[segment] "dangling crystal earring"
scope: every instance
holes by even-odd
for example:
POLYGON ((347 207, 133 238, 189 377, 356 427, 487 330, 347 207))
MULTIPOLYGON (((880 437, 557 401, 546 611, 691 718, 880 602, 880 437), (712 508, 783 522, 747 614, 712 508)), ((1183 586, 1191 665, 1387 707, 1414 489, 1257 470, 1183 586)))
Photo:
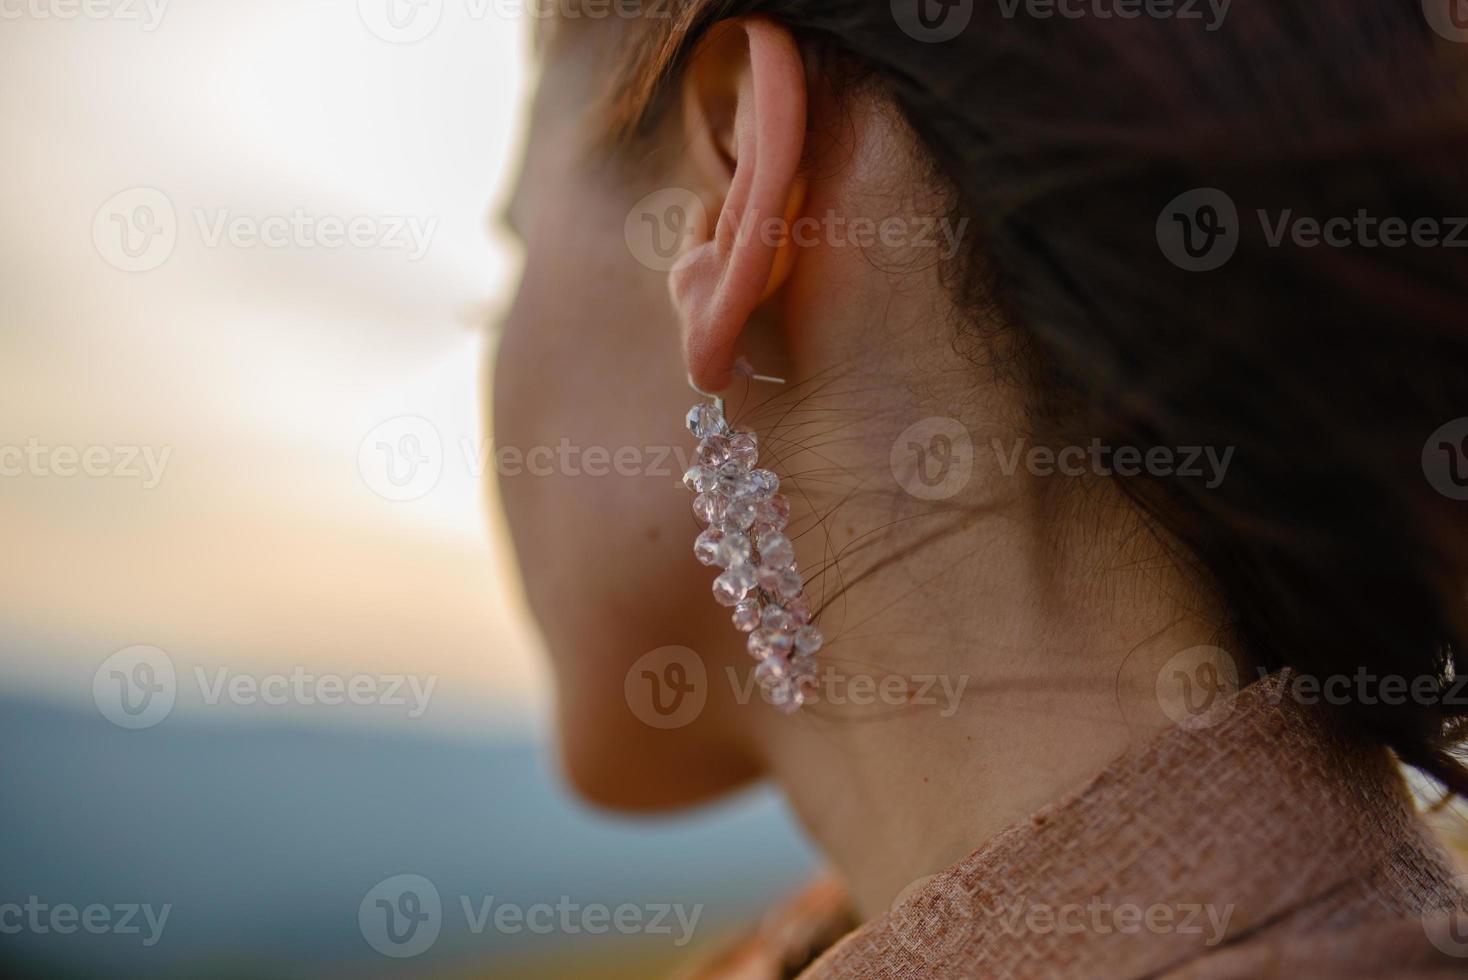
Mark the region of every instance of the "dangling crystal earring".
MULTIPOLYGON (((810 700, 818 670, 814 657, 824 643, 820 629, 810 624, 811 612, 795 562, 795 550, 785 531, 790 515, 790 503, 778 492, 779 480, 774 472, 757 467, 758 439, 754 432, 729 427, 721 397, 700 390, 690 379, 692 389, 710 400, 691 407, 686 419, 688 430, 700 440, 694 463, 684 475, 684 484, 694 493, 693 512, 706 527, 695 540, 694 553, 700 563, 725 569, 713 582, 714 599, 731 609, 734 628, 748 634, 748 652, 759 662, 754 676, 775 706, 790 714, 810 700)), ((741 358, 735 369, 752 380, 784 383, 782 379, 756 375, 741 358)))

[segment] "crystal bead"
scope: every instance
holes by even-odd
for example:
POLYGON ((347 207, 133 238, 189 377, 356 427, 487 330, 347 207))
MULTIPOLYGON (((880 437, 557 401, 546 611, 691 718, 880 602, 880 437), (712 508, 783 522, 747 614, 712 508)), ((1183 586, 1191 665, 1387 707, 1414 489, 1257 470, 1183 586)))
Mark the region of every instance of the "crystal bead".
POLYGON ((711 436, 722 436, 727 430, 727 424, 719 407, 712 403, 701 403, 692 407, 687 414, 686 423, 688 430, 696 437, 702 439, 711 436))
POLYGON ((743 595, 727 576, 727 573, 722 573, 714 580, 712 591, 716 602, 725 607, 732 607, 736 605, 743 599, 743 595))
POLYGON ((721 435, 712 435, 702 440, 696 449, 695 458, 699 464, 715 470, 728 461, 728 440, 721 435))
POLYGON ((785 678, 773 681, 764 688, 766 697, 775 708, 785 714, 793 714, 811 699, 808 686, 793 678, 785 678))
POLYGON ((771 497, 779 488, 779 480, 776 474, 766 469, 754 469, 748 475, 751 488, 751 495, 763 499, 771 497))
POLYGON ((741 632, 749 633, 760 625, 761 617, 759 604, 757 600, 747 598, 742 600, 735 606, 732 618, 735 628, 741 632))
POLYGON ((756 576, 754 568, 749 564, 741 562, 731 565, 726 572, 743 592, 747 594, 756 584, 756 576))
POLYGON ((748 648, 751 655, 761 660, 775 656, 784 656, 790 652, 793 642, 791 635, 781 631, 762 627, 751 633, 748 642, 748 648))
POLYGON ((800 575, 792 570, 787 570, 780 573, 775 582, 775 587, 773 591, 783 599, 793 599, 801 593, 803 585, 800 575))
POLYGON ((793 543, 783 534, 776 531, 762 533, 757 542, 761 565, 773 568, 786 569, 794 565, 796 558, 793 543))
POLYGON ((811 616, 811 610, 808 602, 804 595, 800 595, 784 603, 784 607, 798 626, 809 623, 811 616))
POLYGON ((746 563, 750 557, 752 548, 746 535, 731 532, 723 535, 716 551, 716 563, 725 568, 738 564, 746 563))
POLYGON ((821 630, 814 626, 807 625, 799 628, 794 634, 794 648, 800 655, 811 656, 818 652, 822 647, 824 638, 821 630))
POLYGON ((717 490, 731 500, 742 499, 748 497, 747 489, 747 474, 741 474, 731 477, 719 475, 717 479, 717 490))
POLYGON ((818 667, 813 659, 799 656, 788 658, 781 656, 772 656, 761 661, 755 671, 754 676, 768 701, 784 713, 791 713, 813 700, 818 684, 818 667))
POLYGON ((754 672, 754 680, 763 688, 767 688, 787 679, 789 671, 788 662, 782 657, 771 657, 760 662, 754 672))
POLYGON ((779 631, 790 631, 795 629, 798 625, 788 611, 775 603, 764 607, 761 618, 761 624, 765 627, 779 631))
POLYGON ((756 523, 761 526, 774 530, 780 530, 786 527, 788 523, 791 509, 788 501, 783 495, 775 494, 768 499, 762 500, 757 504, 756 523))
POLYGON ((755 514, 755 505, 753 501, 741 498, 733 500, 727 504, 722 520, 730 527, 739 531, 746 531, 753 525, 755 514))
POLYGON ((757 584, 768 593, 775 594, 778 590, 779 581, 783 570, 762 566, 757 569, 757 584))
POLYGON ((686 471, 683 478, 684 486, 692 492, 701 493, 715 488, 718 484, 717 475, 711 468, 696 463, 686 471))
POLYGON ((728 498, 716 491, 709 491, 697 495, 693 500, 693 511, 696 517, 705 524, 716 524, 723 521, 728 503, 728 498))
POLYGON ((694 552, 697 559, 701 564, 708 566, 719 564, 718 557, 720 543, 724 537, 723 533, 716 528, 707 528, 695 540, 694 552))
POLYGON ((730 460, 739 466, 741 470, 750 470, 758 459, 758 445, 756 437, 750 432, 737 432, 729 434, 728 447, 730 460))
POLYGON ((748 496, 749 482, 747 473, 739 468, 732 460, 721 465, 716 472, 717 484, 718 489, 732 499, 748 496))
POLYGON ((713 585, 713 593, 716 601, 727 607, 733 607, 745 598, 753 584, 754 572, 748 565, 740 564, 732 566, 717 577, 713 585))

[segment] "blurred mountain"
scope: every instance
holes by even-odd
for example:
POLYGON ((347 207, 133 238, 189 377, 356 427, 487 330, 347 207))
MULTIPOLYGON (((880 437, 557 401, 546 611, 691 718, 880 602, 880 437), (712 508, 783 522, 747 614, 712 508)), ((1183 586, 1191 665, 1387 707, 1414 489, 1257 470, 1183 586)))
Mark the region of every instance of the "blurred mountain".
POLYGON ((175 717, 155 728, 128 732, 92 713, 24 700, 0 700, 0 743, 7 747, 0 782, 0 903, 172 907, 157 944, 145 949, 146 922, 138 935, 57 933, 0 914, 0 953, 11 976, 526 976, 538 959, 579 963, 569 975, 596 976, 597 957, 634 955, 664 964, 758 914, 761 904, 800 884, 814 869, 813 857, 777 800, 762 790, 677 820, 628 822, 584 810, 562 790, 546 747, 534 742, 486 742, 332 729, 249 727, 175 717), (493 895, 493 905, 681 905, 700 914, 689 946, 673 946, 680 933, 603 936, 474 927, 474 916, 493 895), (429 950, 412 959, 389 959, 368 945, 358 921, 359 905, 378 882, 407 873, 430 880, 442 899, 442 931, 429 950))

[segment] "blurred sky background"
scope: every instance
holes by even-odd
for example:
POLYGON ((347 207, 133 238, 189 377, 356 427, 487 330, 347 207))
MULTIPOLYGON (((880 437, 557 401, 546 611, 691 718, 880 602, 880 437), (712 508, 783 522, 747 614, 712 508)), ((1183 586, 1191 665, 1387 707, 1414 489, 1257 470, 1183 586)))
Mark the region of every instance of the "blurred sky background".
POLYGON ((46 976, 648 976, 689 953, 667 938, 473 933, 451 909, 462 895, 516 902, 698 903, 704 912, 693 946, 714 940, 809 874, 813 860, 779 804, 762 792, 680 820, 633 824, 583 812, 559 786, 546 740, 548 689, 483 479, 485 322, 509 301, 519 259, 492 221, 515 169, 529 88, 532 19, 507 0, 88 0, 18 0, 0 9, 0 118, 5 163, 0 195, 0 447, 35 447, 50 469, 24 464, 1 475, 0 732, 8 751, 0 791, 0 902, 173 904, 163 939, 147 950, 131 935, 0 934, 4 961, 46 976), (427 709, 414 718, 404 706, 210 703, 194 677, 301 672, 436 677, 427 709), (407 961, 380 956, 362 936, 357 905, 379 880, 402 873, 428 877, 444 898, 443 933, 429 951, 407 961), (103 662, 137 645, 164 650, 177 675, 176 704, 161 723, 130 731, 105 719, 92 690, 103 662), (210 236, 221 220, 371 218, 376 245, 330 247, 296 233, 282 246, 210 236), (373 453, 419 431, 421 418, 442 441, 437 482, 402 501, 372 468, 373 453), (108 474, 57 476, 58 447, 106 450, 108 474), (163 230, 141 257, 118 251, 123 231, 163 230), (397 220, 428 233, 421 256, 392 229, 397 220))

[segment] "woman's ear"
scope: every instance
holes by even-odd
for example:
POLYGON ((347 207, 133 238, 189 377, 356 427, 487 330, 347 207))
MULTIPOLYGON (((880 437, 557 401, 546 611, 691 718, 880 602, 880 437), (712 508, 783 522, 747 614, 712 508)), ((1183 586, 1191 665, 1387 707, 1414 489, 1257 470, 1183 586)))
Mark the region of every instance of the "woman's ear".
POLYGON ((728 385, 740 335, 755 309, 782 285, 793 263, 789 230, 803 204, 804 184, 799 175, 806 133, 806 77, 799 49, 790 31, 770 20, 753 16, 722 22, 697 49, 685 77, 683 95, 684 137, 701 199, 713 205, 717 215, 710 240, 694 241, 669 275, 670 292, 682 326, 685 360, 690 379, 702 390, 719 391, 728 385))

